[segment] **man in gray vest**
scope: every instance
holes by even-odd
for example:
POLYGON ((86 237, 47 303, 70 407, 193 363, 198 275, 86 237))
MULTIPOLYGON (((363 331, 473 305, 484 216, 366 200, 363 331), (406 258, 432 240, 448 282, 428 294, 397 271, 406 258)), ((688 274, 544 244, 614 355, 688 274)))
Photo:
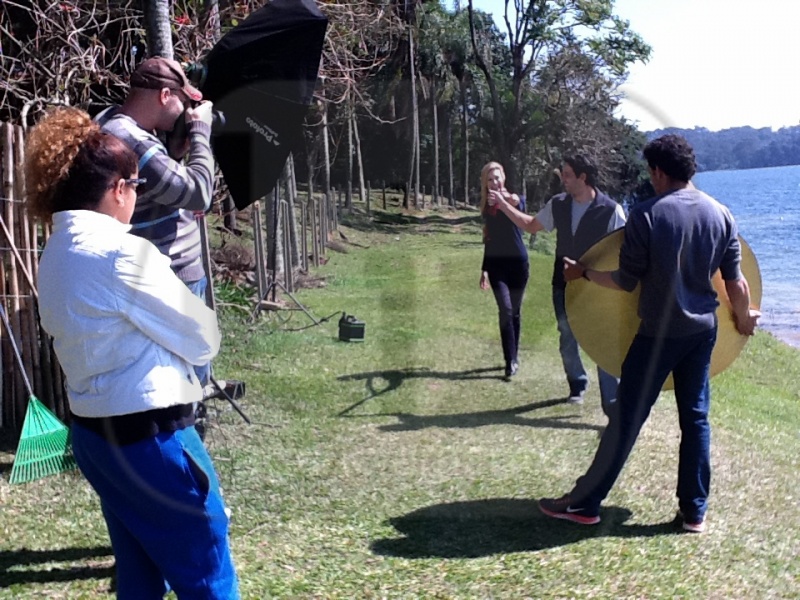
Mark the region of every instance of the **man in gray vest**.
MULTIPOLYGON (((535 217, 522 213, 506 203, 498 204, 498 208, 507 214, 512 221, 527 232, 535 233, 541 230, 557 231, 557 243, 552 282, 552 297, 560 338, 559 348, 569 388, 569 403, 582 404, 588 383, 588 377, 580 356, 578 344, 568 323, 565 306, 565 293, 566 283, 563 276, 563 258, 580 256, 606 234, 624 226, 625 216, 621 206, 596 188, 597 168, 588 157, 581 155, 564 157, 561 172, 562 184, 565 192, 552 197, 535 217)), ((605 414, 609 415, 610 410, 616 399, 618 380, 598 367, 597 371, 602 405, 605 414)))

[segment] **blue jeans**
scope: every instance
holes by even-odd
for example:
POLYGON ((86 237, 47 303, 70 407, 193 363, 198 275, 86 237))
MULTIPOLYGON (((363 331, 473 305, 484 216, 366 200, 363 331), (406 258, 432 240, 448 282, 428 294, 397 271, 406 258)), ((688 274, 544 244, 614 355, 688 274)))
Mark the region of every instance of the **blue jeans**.
POLYGON ((487 268, 488 279, 498 307, 498 316, 503 354, 507 367, 513 361, 517 361, 521 327, 521 308, 524 297, 525 288, 529 277, 529 264, 527 260, 508 260, 506 261, 494 261, 487 268))
MULTIPOLYGON (((191 290, 193 294, 199 297, 205 301, 206 299, 205 293, 209 281, 205 275, 200 280, 193 282, 184 282, 187 287, 191 290)), ((203 386, 207 385, 210 380, 211 372, 211 366, 210 362, 203 365, 194 366, 195 373, 201 385, 203 386)))
POLYGON ((120 600, 162 598, 168 589, 174 590, 180 599, 206 599, 233 600, 239 598, 238 583, 228 543, 228 522, 212 462, 194 427, 157 435, 128 445, 118 446, 109 443, 101 436, 74 422, 72 428, 73 452, 81 471, 99 496, 116 560, 117 596, 120 600))
MULTIPOLYGON (((580 356, 578 343, 568 322, 565 305, 565 289, 557 287, 552 287, 552 299, 557 322, 557 327, 560 335, 559 342, 559 349, 570 390, 570 395, 577 395, 583 393, 588 385, 588 377, 580 356)), ((614 403, 617 397, 618 380, 612 375, 598 367, 597 372, 602 407, 606 415, 609 415, 611 407, 614 403)))
POLYGON ((611 415, 592 463, 585 475, 579 478, 571 494, 576 504, 591 509, 598 508, 616 481, 662 387, 671 371, 673 377, 681 432, 677 492, 679 507, 687 522, 701 521, 705 515, 710 487, 710 426, 708 420, 710 401, 709 378, 710 359, 718 331, 714 329, 687 337, 659 339, 637 335, 634 339, 623 363, 616 410, 611 415))

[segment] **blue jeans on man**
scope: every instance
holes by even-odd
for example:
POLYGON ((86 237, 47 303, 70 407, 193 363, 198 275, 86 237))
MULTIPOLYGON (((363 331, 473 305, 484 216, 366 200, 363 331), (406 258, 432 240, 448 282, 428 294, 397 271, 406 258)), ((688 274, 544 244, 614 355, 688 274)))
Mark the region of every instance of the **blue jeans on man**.
MULTIPOLYGON (((557 327, 560 335, 559 342, 559 348, 570 391, 570 397, 582 397, 588 386, 588 377, 580 356, 578 343, 568 322, 565 305, 565 289, 553 286, 552 291, 552 299, 557 322, 557 327)), ((608 417, 617 398, 619 380, 597 366, 598 383, 600 391, 602 409, 608 417)))
POLYGON ((573 505, 582 507, 587 514, 595 513, 616 481, 639 434, 668 376, 672 372, 681 432, 677 493, 679 508, 686 523, 702 522, 706 512, 710 485, 710 428, 708 417, 710 402, 709 374, 711 354, 716 340, 717 327, 700 333, 681 338, 656 338, 636 335, 623 363, 616 410, 611 415, 592 463, 585 475, 578 479, 574 490, 569 494, 573 505))

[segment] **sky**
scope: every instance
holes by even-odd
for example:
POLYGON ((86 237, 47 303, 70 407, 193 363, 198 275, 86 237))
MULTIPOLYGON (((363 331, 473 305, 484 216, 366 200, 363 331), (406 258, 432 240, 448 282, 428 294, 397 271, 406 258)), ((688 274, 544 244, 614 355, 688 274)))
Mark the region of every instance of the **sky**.
MULTIPOLYGON (((800 0, 615 0, 614 13, 630 22, 631 29, 639 34, 653 49, 648 63, 633 65, 623 91, 625 95, 618 114, 636 123, 640 130, 649 131, 669 126, 683 128, 704 127, 712 131, 741 126, 781 128, 800 124, 800 0)), ((472 0, 475 7, 490 13, 502 23, 504 0, 472 0)))

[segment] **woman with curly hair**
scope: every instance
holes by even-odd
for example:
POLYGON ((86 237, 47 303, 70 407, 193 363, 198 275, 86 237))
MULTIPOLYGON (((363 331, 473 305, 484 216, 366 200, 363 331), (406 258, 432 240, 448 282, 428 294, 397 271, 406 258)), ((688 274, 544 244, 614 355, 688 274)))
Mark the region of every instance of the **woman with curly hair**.
POLYGON ((152 243, 128 233, 139 184, 137 158, 127 145, 94 124, 86 113, 76 109, 57 109, 46 116, 30 133, 25 166, 28 211, 54 226, 41 258, 39 274, 40 315, 43 328, 53 337, 54 348, 66 376, 72 423, 73 450, 80 469, 99 496, 116 559, 118 598, 160 598, 171 588, 181 598, 238 598, 238 584, 228 544, 228 521, 213 464, 194 427, 193 402, 201 398, 201 389, 192 366, 207 362, 219 351, 220 337, 215 314, 173 274, 168 260, 152 243))
POLYGON ((528 254, 520 230, 504 213, 497 210, 498 197, 503 197, 512 205, 525 212, 525 202, 516 195, 508 192, 505 187, 505 174, 502 165, 496 162, 488 162, 481 171, 481 199, 480 208, 484 223, 483 233, 484 255, 481 268, 480 287, 485 290, 491 287, 498 305, 500 334, 505 364, 505 377, 509 378, 516 374, 519 366, 518 352, 521 324, 521 307, 529 274, 528 254))

